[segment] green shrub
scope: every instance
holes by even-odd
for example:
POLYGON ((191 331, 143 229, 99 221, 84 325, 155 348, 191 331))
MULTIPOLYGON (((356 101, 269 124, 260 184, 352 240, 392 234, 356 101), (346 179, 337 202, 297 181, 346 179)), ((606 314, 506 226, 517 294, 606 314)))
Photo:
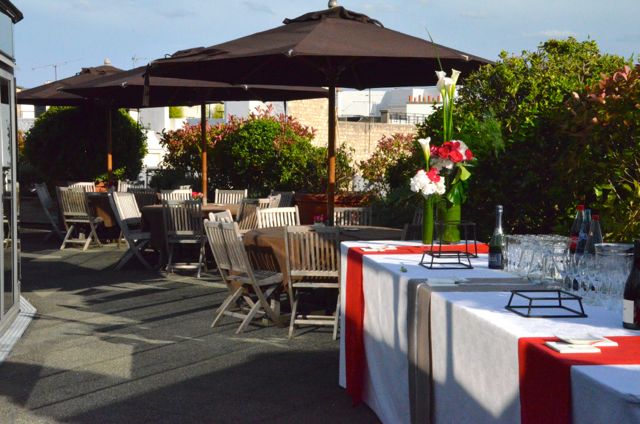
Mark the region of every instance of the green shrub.
MULTIPOLYGON (((300 124, 294 118, 281 115, 273 116, 270 109, 266 109, 245 119, 231 117, 228 123, 207 127, 208 166, 209 188, 248 188, 252 196, 265 196, 273 189, 318 192, 324 192, 326 188, 326 149, 313 146, 311 142, 314 134, 313 130, 300 124)), ((162 168, 171 171, 175 177, 181 176, 196 181, 200 178, 201 158, 200 125, 185 125, 182 129, 165 132, 160 143, 167 148, 168 152, 163 161, 162 168)), ((337 183, 338 189, 346 190, 355 171, 350 166, 351 154, 346 148, 342 147, 337 151, 337 183)), ((165 179, 163 184, 171 183, 165 179)))
MULTIPOLYGON (((574 91, 582 92, 586 86, 596 84, 602 73, 609 74, 625 64, 625 58, 601 54, 595 41, 579 42, 570 38, 564 41, 550 40, 541 44, 535 52, 524 52, 519 56, 511 56, 503 52, 495 64, 485 66, 465 78, 456 107, 454 119, 454 137, 465 141, 473 151, 477 159, 469 184, 469 198, 463 209, 463 217, 478 222, 481 233, 486 237, 493 227, 493 213, 496 203, 505 205, 505 228, 514 233, 534 232, 539 233, 553 232, 567 233, 576 202, 584 200, 584 193, 594 189, 587 180, 567 178, 568 160, 578 157, 583 147, 572 142, 565 130, 566 122, 572 119, 566 105, 574 91)), ((419 128, 420 137, 430 136, 437 141, 440 136, 441 120, 439 114, 433 114, 419 128)), ((588 172, 601 172, 598 168, 588 172)))
POLYGON ((383 197, 392 188, 390 171, 398 162, 411 156, 415 148, 414 134, 406 134, 396 133, 389 136, 384 136, 378 141, 374 153, 366 160, 359 163, 359 167, 362 177, 368 182, 367 190, 379 197, 383 197))
MULTIPOLYGON (((106 115, 104 109, 89 107, 76 108, 72 107, 52 107, 39 117, 30 131, 25 136, 24 157, 43 178, 45 182, 58 183, 69 180, 84 181, 92 181, 105 172, 107 166, 106 115)), ((136 179, 142 166, 142 160, 146 153, 146 136, 124 110, 112 112, 112 145, 114 169, 123 168, 125 179, 136 179)))

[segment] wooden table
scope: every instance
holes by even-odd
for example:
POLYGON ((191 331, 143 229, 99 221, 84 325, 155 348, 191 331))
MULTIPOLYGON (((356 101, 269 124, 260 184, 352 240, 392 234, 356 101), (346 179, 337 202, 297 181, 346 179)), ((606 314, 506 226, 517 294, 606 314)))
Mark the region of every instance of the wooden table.
MULTIPOLYGON (((151 238, 150 244, 157 249, 165 249, 165 239, 162 210, 162 205, 149 205, 145 206, 141 209, 142 217, 142 229, 150 232, 151 238)), ((207 203, 202 206, 203 219, 207 218, 209 213, 222 212, 220 211, 229 210, 234 217, 238 214, 240 206, 239 204, 221 204, 207 203)))
MULTIPOLYGON (((259 269, 278 271, 283 272, 284 278, 284 284, 288 285, 289 277, 286 271, 286 263, 287 259, 285 253, 284 227, 274 227, 268 228, 256 229, 246 232, 243 237, 244 243, 253 265, 259 269)), ((402 234, 402 230, 397 228, 365 226, 343 227, 340 232, 340 241, 387 240, 400 240, 402 234)))

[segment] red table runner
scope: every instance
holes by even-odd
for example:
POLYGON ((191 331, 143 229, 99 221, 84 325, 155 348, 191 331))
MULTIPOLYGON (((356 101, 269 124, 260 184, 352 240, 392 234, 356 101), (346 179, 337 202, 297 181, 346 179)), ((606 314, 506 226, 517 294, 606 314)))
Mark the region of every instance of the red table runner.
MULTIPOLYGON (((345 320, 345 342, 346 388, 347 392, 352 398, 354 405, 362 402, 362 396, 366 358, 364 350, 363 327, 365 305, 364 301, 363 286, 362 263, 364 255, 379 254, 422 254, 430 250, 432 246, 396 246, 396 250, 376 251, 365 251, 357 247, 349 248, 347 256, 346 285, 346 302, 344 306, 345 320)), ((454 251, 460 249, 460 245, 443 245, 441 251, 454 251)), ((488 253, 488 246, 484 243, 477 243, 478 253, 488 253)))
POLYGON ((520 390, 521 424, 536 424, 540 423, 551 424, 566 424, 571 423, 571 387, 570 368, 574 365, 607 365, 640 364, 640 337, 628 336, 620 337, 606 337, 618 343, 619 347, 600 347, 602 353, 561 354, 544 345, 545 341, 556 341, 558 338, 520 338, 518 343, 520 390))

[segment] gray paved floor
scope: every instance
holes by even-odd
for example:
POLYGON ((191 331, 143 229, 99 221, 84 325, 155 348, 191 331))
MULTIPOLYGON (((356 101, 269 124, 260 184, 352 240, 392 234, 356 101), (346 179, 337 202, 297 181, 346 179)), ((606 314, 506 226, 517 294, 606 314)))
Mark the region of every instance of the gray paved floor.
POLYGON ((375 415, 365 406, 353 407, 346 393, 337 385, 338 363, 338 343, 331 340, 329 328, 305 332, 289 342, 284 328, 255 326, 242 335, 234 336, 235 320, 214 329, 209 328, 213 311, 225 297, 225 290, 214 286, 216 279, 210 275, 201 282, 186 276, 164 276, 157 272, 146 271, 134 264, 119 273, 110 269, 123 252, 111 247, 85 252, 75 249, 60 251, 52 244, 40 244, 41 234, 28 233, 23 238, 23 294, 38 310, 36 318, 0 369, 0 423, 224 423, 229 422, 364 423, 377 422, 375 415))

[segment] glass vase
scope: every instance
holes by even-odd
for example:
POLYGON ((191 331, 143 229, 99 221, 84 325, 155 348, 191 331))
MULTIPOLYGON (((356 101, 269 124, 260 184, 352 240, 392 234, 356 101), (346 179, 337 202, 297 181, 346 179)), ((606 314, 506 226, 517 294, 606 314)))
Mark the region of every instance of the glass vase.
POLYGON ((455 243, 460 242, 461 237, 459 224, 461 220, 461 204, 452 204, 443 199, 438 205, 438 221, 443 223, 439 230, 443 233, 438 235, 443 243, 455 243))
POLYGON ((426 245, 431 245, 433 240, 434 220, 434 205, 433 196, 428 196, 430 197, 424 198, 423 208, 422 227, 422 243, 426 245))

